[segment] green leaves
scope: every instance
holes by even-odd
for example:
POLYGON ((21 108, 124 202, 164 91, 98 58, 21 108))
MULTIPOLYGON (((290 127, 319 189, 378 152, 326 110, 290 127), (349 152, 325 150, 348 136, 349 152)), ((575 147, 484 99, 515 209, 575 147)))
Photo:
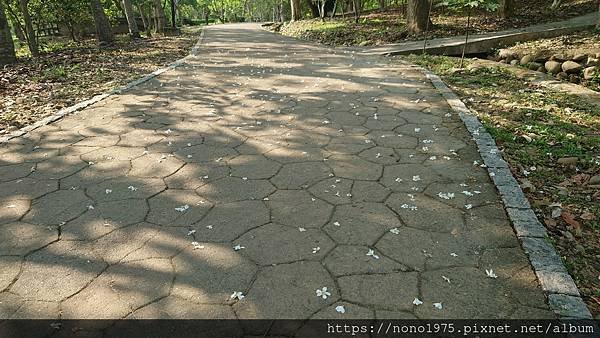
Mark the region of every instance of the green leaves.
POLYGON ((441 2, 436 6, 444 6, 452 10, 457 12, 461 12, 467 9, 479 8, 491 12, 496 11, 499 5, 499 0, 445 0, 441 2))

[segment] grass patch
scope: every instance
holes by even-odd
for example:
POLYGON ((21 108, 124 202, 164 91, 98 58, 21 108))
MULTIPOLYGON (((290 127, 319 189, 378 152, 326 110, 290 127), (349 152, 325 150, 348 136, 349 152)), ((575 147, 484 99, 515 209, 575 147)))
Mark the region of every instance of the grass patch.
POLYGON ((600 183, 594 183, 600 176, 600 108, 577 96, 540 87, 518 77, 505 68, 472 66, 467 61, 465 70, 457 69, 459 60, 455 58, 434 56, 409 56, 408 61, 421 65, 440 75, 443 79, 481 120, 486 128, 495 139, 505 158, 509 163, 514 174, 522 185, 539 219, 546 227, 553 242, 562 256, 589 306, 596 315, 600 314, 600 303, 597 298, 597 292, 600 288, 600 183), (561 205, 562 216, 552 217, 552 211, 561 205), (577 163, 561 164, 569 157, 577 157, 577 163), (572 215, 574 222, 570 222, 564 215, 572 215))

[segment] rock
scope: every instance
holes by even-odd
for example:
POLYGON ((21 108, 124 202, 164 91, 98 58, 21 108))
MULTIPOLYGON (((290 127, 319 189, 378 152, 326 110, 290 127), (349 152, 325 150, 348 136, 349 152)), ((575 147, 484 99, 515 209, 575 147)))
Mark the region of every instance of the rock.
POLYGON ((543 54, 539 54, 535 56, 534 61, 542 64, 548 61, 548 57, 543 54))
POLYGON ((367 40, 366 40, 361 42, 357 45, 360 46, 365 46, 369 44, 371 42, 367 40))
POLYGON ((531 70, 536 70, 540 68, 541 66, 542 68, 542 64, 535 62, 531 62, 526 66, 531 70))
POLYGON ((519 64, 519 60, 515 60, 517 59, 513 60, 509 63, 513 66, 515 66, 519 64))
POLYGON ((585 252, 585 248, 580 244, 576 244, 575 246, 575 250, 579 253, 584 254, 585 252))
POLYGON ((567 73, 569 74, 576 73, 581 71, 583 67, 582 65, 576 62, 572 61, 567 61, 562 64, 562 70, 567 73))
POLYGON ((569 76, 569 82, 576 84, 580 82, 580 78, 576 74, 572 74, 570 75, 569 76))
POLYGON ((595 175, 590 178, 587 184, 590 185, 596 185, 600 184, 600 175, 595 175))
POLYGON ((575 165, 578 161, 578 157, 565 157, 557 159, 557 163, 559 164, 567 166, 570 165, 575 165))
POLYGON ((575 240, 575 238, 571 232, 567 231, 562 231, 562 235, 564 236, 566 240, 570 242, 575 240))
POLYGON ((513 50, 507 49, 500 49, 498 55, 501 59, 506 59, 508 63, 514 59, 518 58, 518 55, 513 50))
POLYGON ((535 186, 528 180, 527 179, 523 179, 521 185, 522 190, 525 192, 535 192, 536 190, 535 186))
POLYGON ((562 62, 566 61, 566 57, 562 54, 555 54, 550 57, 550 60, 559 62, 563 63, 562 62))
POLYGON ((581 62, 587 59, 587 55, 585 54, 575 54, 572 58, 573 61, 577 62, 581 62))
POLYGON ((568 74, 564 72, 559 72, 556 76, 556 78, 560 80, 564 80, 568 79, 568 74))
POLYGON ((561 72, 562 68, 561 67, 562 64, 560 62, 554 61, 547 61, 544 66, 547 71, 552 74, 556 74, 560 72, 561 72))
POLYGON ((597 73, 597 68, 596 66, 592 66, 584 69, 583 74, 584 79, 589 80, 593 78, 597 73))
POLYGON ((600 64, 600 58, 598 58, 588 57, 588 58, 585 64, 587 68, 588 67, 595 66, 599 66, 600 64))
POLYGON ((545 73, 546 70, 545 70, 544 66, 541 66, 536 69, 538 72, 545 73))
POLYGON ((521 65, 525 65, 535 60, 535 55, 533 55, 529 54, 531 55, 526 55, 521 58, 520 63, 521 65))

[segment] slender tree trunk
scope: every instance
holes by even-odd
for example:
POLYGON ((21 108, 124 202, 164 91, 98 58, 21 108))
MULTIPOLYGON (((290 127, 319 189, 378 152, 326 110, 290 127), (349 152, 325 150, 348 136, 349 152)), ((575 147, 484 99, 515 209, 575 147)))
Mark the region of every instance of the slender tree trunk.
POLYGON ((427 27, 428 22, 428 18, 429 0, 408 0, 407 5, 407 11, 406 16, 407 24, 407 28, 410 34, 418 34, 424 31, 427 27))
POLYGON ((137 8, 140 13, 140 14, 142 21, 144 31, 147 31, 148 29, 148 24, 146 20, 145 16, 140 6, 137 6, 137 8))
POLYGON ((15 17, 10 15, 7 16, 12 24, 13 29, 14 27, 15 34, 20 42, 22 43, 26 43, 27 41, 26 37, 21 26, 21 25, 15 17))
POLYGON ((358 23, 360 18, 361 10, 361 0, 352 0, 355 22, 358 23))
POLYGON ((34 57, 39 55, 39 49, 38 47, 36 33, 33 27, 32 21, 29 12, 28 8, 28 4, 29 0, 18 0, 25 24, 25 31, 30 52, 34 57))
POLYGON ((283 3, 278 4, 279 22, 281 22, 285 21, 283 9, 283 3))
POLYGON ((337 9, 337 0, 334 0, 333 4, 333 8, 331 14, 330 13, 330 18, 331 20, 335 17, 337 9))
POLYGON ((158 33, 164 33, 164 31, 166 20, 163 7, 160 0, 154 0, 154 6, 155 28, 155 32, 158 33))
POLYGON ((465 42, 463 46, 461 59, 459 68, 462 69, 464 64, 464 60, 469 37, 470 26, 470 22, 471 16, 472 7, 468 6, 467 26, 465 40, 465 42))
POLYGON ((386 5, 386 1, 384 0, 380 0, 378 1, 379 3, 379 9, 383 11, 384 9, 385 11, 386 5))
POLYGON ((306 0, 306 2, 311 12, 312 17, 314 18, 318 18, 319 16, 318 5, 317 5, 312 1, 314 0, 306 0))
POLYGON ((100 0, 90 0, 90 5, 91 7, 97 34, 97 38, 101 44, 110 44, 113 40, 113 35, 111 31, 110 25, 100 2, 100 0))
POLYGON ((597 26, 600 30, 600 5, 599 7, 599 17, 597 25, 597 26))
POLYGON ((171 0, 171 13, 172 27, 175 31, 176 27, 176 11, 175 0, 171 0))
POLYGON ((290 0, 291 10, 291 21, 301 20, 301 13, 300 0, 290 0))
POLYGON ((0 0, 0 66, 15 62, 16 60, 13 41, 11 31, 7 19, 5 12, 3 3, 0 0))
POLYGON ((500 0, 499 3, 498 10, 498 14, 500 18, 506 19, 512 16, 514 7, 514 0, 500 0))
POLYGON ((140 35, 136 20, 135 15, 131 1, 132 0, 123 0, 123 5, 127 20, 128 24, 129 32, 132 38, 140 38, 140 35))

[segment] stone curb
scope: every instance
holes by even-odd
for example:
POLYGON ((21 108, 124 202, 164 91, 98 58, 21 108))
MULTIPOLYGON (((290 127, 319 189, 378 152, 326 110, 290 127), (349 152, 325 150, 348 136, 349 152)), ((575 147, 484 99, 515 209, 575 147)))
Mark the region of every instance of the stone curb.
POLYGON ((159 69, 149 74, 145 75, 140 78, 128 83, 123 86, 95 96, 90 99, 80 102, 72 106, 64 108, 53 114, 42 119, 31 125, 22 128, 7 135, 0 137, 0 144, 4 144, 13 139, 25 135, 30 132, 41 127, 56 121, 68 115, 82 110, 111 96, 120 94, 154 78, 168 71, 179 67, 191 58, 196 57, 205 35, 205 30, 202 28, 199 39, 187 56, 171 63, 167 66, 159 69))
POLYGON ((428 70, 418 66, 403 62, 401 63, 419 70, 426 76, 446 100, 452 109, 457 112, 475 141, 491 178, 499 191, 509 217, 523 249, 528 257, 540 284, 547 297, 549 306, 559 318, 570 319, 592 319, 592 315, 583 301, 575 284, 565 267, 560 257, 547 239, 547 233, 543 225, 539 222, 522 190, 510 171, 499 150, 479 120, 439 77, 428 70))

